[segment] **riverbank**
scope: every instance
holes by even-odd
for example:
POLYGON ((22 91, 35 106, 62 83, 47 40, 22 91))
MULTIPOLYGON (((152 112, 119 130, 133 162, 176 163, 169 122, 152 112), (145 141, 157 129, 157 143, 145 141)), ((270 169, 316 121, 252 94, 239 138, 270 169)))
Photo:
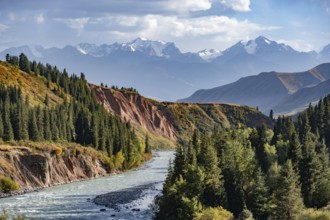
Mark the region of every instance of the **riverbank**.
MULTIPOLYGON (((10 197, 41 190, 47 188, 79 181, 87 181, 97 178, 119 174, 123 172, 113 164, 118 164, 116 156, 108 157, 101 152, 89 147, 84 147, 74 143, 59 143, 37 142, 26 142, 18 143, 14 142, 10 144, 0 144, 0 178, 6 178, 12 180, 14 184, 19 185, 20 189, 15 191, 8 188, 2 191, 0 187, 0 198, 10 197)), ((144 159, 141 159, 140 167, 153 157, 144 154, 144 159)), ((121 163, 119 166, 122 167, 121 163)), ((129 168, 134 169, 135 167, 129 168)))
POLYGON ((53 219, 86 220, 129 219, 140 220, 151 219, 150 205, 155 197, 162 189, 162 183, 165 179, 168 168, 169 160, 173 160, 174 156, 174 151, 160 151, 155 154, 152 160, 141 167, 120 174, 107 176, 85 181, 75 182, 43 189, 39 191, 1 199, 0 202, 0 209, 5 209, 12 213, 18 213, 25 214, 28 219, 53 219), (122 203, 129 201, 128 204, 118 204, 120 210, 116 210, 93 203, 93 199, 100 195, 146 185, 151 183, 157 183, 155 187, 148 188, 143 191, 136 200, 117 199, 123 201, 122 203), (106 211, 99 211, 104 208, 106 211))

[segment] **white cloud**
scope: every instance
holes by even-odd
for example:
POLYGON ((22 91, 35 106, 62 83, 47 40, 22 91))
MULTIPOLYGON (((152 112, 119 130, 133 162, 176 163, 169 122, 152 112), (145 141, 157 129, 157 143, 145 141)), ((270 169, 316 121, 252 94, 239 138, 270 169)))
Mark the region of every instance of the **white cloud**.
POLYGON ((182 12, 195 11, 202 11, 210 9, 212 6, 212 4, 210 0, 171 0, 168 2, 166 2, 167 7, 171 10, 182 12))
POLYGON ((298 51, 304 52, 308 52, 313 50, 313 44, 312 46, 309 42, 308 44, 305 40, 296 39, 298 40, 287 40, 281 39, 277 41, 280 43, 282 43, 290 46, 294 49, 298 51))
POLYGON ((246 12, 251 11, 250 6, 250 0, 220 0, 221 3, 230 8, 236 11, 242 12, 246 12))
POLYGON ((39 14, 35 16, 35 19, 38 24, 39 22, 39 24, 44 22, 44 18, 43 14, 39 14))
POLYGON ((259 25, 246 20, 241 21, 234 18, 230 18, 226 16, 210 16, 191 18, 173 16, 151 15, 146 15, 141 17, 133 16, 105 17, 102 19, 91 19, 86 26, 84 35, 96 36, 95 32, 97 31, 99 35, 103 37, 103 43, 107 39, 110 41, 116 41, 125 42, 137 37, 144 37, 149 39, 160 40, 173 41, 177 43, 179 47, 185 51, 192 50, 199 50, 207 48, 212 48, 223 49, 232 44, 240 40, 245 40, 259 35, 266 31, 270 31, 279 28, 277 27, 268 27, 259 25), (112 25, 105 28, 103 24, 116 20, 117 22, 116 26, 112 25), (202 42, 198 44, 194 42, 202 42))
POLYGON ((63 22, 69 27, 73 29, 80 30, 84 29, 85 25, 89 22, 90 18, 86 17, 81 18, 67 19, 56 19, 63 22))
POLYGON ((120 25, 125 26, 132 27, 136 26, 139 19, 137 18, 139 17, 131 16, 130 17, 124 16, 119 16, 117 17, 116 17, 115 21, 120 25))

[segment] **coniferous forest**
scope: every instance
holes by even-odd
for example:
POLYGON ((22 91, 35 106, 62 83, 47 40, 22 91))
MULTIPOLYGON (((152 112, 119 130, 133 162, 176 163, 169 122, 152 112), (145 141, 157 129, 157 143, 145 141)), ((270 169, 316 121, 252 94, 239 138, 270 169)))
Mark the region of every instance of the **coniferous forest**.
POLYGON ((33 74, 37 77, 44 77, 44 81, 49 89, 51 83, 55 85, 54 93, 63 98, 63 103, 55 105, 50 105, 50 101, 47 94, 42 105, 32 106, 29 102, 29 97, 23 97, 21 89, 19 88, 0 85, 0 138, 4 141, 49 141, 56 142, 60 141, 75 142, 84 146, 90 146, 102 152, 109 157, 115 156, 119 156, 123 162, 121 168, 128 168, 132 166, 140 164, 143 160, 141 146, 140 142, 134 132, 129 123, 124 123, 117 117, 107 112, 104 108, 97 100, 93 93, 90 89, 83 73, 80 76, 74 75, 69 76, 65 69, 60 72, 57 67, 29 61, 25 55, 21 54, 19 57, 7 55, 5 60, 28 74, 33 74))
POLYGON ((214 129, 212 134, 195 131, 189 143, 183 144, 177 150, 175 160, 170 165, 169 172, 163 190, 163 195, 157 199, 158 210, 155 219, 232 219, 274 219, 282 220, 291 219, 330 219, 330 170, 329 157, 330 135, 330 96, 327 96, 314 107, 310 107, 295 120, 290 117, 280 117, 276 120, 274 129, 265 127, 230 130, 214 129))

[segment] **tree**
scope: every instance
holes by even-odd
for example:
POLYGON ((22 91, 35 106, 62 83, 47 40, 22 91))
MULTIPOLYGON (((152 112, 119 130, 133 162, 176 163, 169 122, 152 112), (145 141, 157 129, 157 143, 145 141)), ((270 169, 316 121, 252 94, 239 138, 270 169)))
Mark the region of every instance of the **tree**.
POLYGON ((198 213, 194 220, 214 220, 212 219, 230 220, 234 219, 234 217, 232 213, 226 210, 222 207, 217 207, 213 208, 212 207, 204 209, 201 213, 198 213))
POLYGON ((199 164, 203 169, 206 175, 204 183, 204 191, 203 196, 201 200, 204 205, 209 206, 215 207, 220 205, 225 206, 227 205, 222 172, 219 166, 218 158, 213 144, 210 139, 207 135, 203 134, 203 140, 201 146, 200 154, 197 157, 199 161, 199 164))
POLYGON ((150 144, 149 141, 149 137, 148 132, 145 137, 145 153, 146 153, 150 154, 151 152, 150 144))
POLYGON ((39 139, 39 135, 38 131, 36 115, 35 110, 32 109, 29 113, 29 124, 28 122, 29 126, 29 134, 30 140, 34 141, 38 141, 39 139))
POLYGON ((22 53, 21 53, 19 57, 19 68, 23 71, 27 72, 28 74, 30 71, 30 63, 26 55, 22 53))
POLYGON ((247 194, 246 204, 248 209, 252 212, 256 219, 267 219, 269 212, 269 200, 270 196, 269 195, 269 191, 265 181, 265 178, 260 168, 256 170, 254 179, 251 187, 251 191, 247 194))
POLYGON ((269 117, 272 121, 274 119, 273 112, 273 110, 271 108, 269 115, 269 117))
POLYGON ((298 216, 303 209, 304 208, 303 201, 301 197, 299 178, 295 172, 291 160, 288 160, 283 166, 280 172, 280 176, 278 180, 278 184, 277 188, 274 193, 272 203, 273 203, 271 215, 271 219, 277 220, 292 219, 298 216))
POLYGON ((3 112, 3 127, 4 131, 3 138, 4 141, 9 141, 14 139, 14 135, 12 126, 11 122, 10 113, 10 101, 8 93, 7 93, 5 97, 3 112))

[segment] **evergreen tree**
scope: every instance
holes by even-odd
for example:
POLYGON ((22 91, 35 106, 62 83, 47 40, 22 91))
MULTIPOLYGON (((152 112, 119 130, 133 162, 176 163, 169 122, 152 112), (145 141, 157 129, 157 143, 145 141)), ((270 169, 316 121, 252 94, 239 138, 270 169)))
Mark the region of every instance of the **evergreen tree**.
POLYGON ((272 108, 270 111, 269 117, 272 121, 274 119, 273 112, 272 108))
POLYGON ((28 74, 30 71, 30 63, 28 59, 25 54, 21 53, 19 57, 19 68, 23 71, 27 72, 28 74))
POLYGON ((277 220, 292 219, 299 215, 303 208, 304 207, 302 198, 301 197, 299 179, 298 175, 295 172, 292 163, 289 159, 283 166, 281 170, 277 188, 274 193, 273 198, 273 208, 271 214, 271 219, 277 220))
POLYGON ((28 122, 29 126, 29 134, 30 140, 34 141, 38 141, 39 139, 37 123, 36 115, 35 110, 31 109, 29 113, 29 124, 28 122))
POLYGON ((14 135, 12 126, 11 122, 10 113, 10 102, 8 92, 5 96, 3 111, 3 127, 4 131, 3 138, 4 141, 10 141, 14 139, 14 135))

